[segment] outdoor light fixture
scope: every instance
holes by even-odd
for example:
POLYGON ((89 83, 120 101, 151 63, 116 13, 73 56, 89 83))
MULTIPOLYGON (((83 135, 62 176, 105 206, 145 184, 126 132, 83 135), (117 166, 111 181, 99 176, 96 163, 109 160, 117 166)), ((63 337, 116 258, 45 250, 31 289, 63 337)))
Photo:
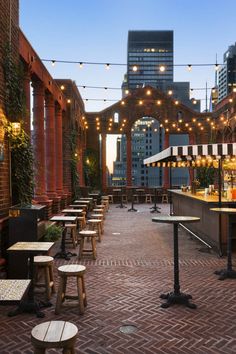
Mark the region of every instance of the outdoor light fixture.
POLYGON ((135 65, 132 67, 132 71, 137 72, 138 71, 138 67, 139 66, 135 65))
POLYGON ((187 68, 189 72, 190 71, 192 70, 192 65, 189 64, 187 68))
POLYGON ((12 122, 11 125, 12 130, 12 134, 15 136, 19 135, 21 130, 21 123, 19 122, 12 122))
POLYGON ((129 94, 129 90, 127 88, 125 91, 125 94, 129 94))
POLYGON ((147 90, 146 94, 149 95, 151 95, 151 90, 147 90))
POLYGON ((160 65, 159 70, 160 72, 164 72, 166 69, 167 68, 163 65, 160 65))
POLYGON ((106 65, 106 69, 109 70, 110 68, 110 64, 108 62, 106 65))
POLYGON ((71 100, 69 99, 67 99, 67 103, 70 104, 71 102, 71 100))
POLYGON ((83 68, 83 63, 81 61, 79 64, 80 69, 81 68, 83 68))
POLYGON ((173 91, 172 90, 168 90, 168 95, 172 95, 173 93, 173 91))
POLYGON ((55 60, 52 60, 51 62, 52 66, 55 66, 55 60))
POLYGON ((62 90, 66 89, 65 88, 64 84, 63 86, 62 84, 60 88, 62 89, 60 90, 62 90))

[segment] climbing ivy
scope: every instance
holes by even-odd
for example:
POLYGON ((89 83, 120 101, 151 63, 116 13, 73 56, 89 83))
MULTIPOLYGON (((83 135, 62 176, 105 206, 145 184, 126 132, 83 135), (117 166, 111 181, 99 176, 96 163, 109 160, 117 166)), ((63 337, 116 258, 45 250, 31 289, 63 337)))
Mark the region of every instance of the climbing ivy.
POLYGON ((8 122, 5 126, 6 132, 10 142, 11 160, 11 172, 12 194, 12 204, 28 204, 32 201, 34 186, 34 177, 33 164, 34 160, 33 156, 33 152, 29 137, 25 132, 23 128, 23 121, 26 111, 25 99, 23 85, 23 68, 19 61, 14 58, 11 50, 11 46, 8 44, 5 48, 2 64, 5 84, 5 110, 8 122), (11 122, 20 122, 22 127, 19 132, 16 133, 11 122))
POLYGON ((100 173, 99 160, 98 155, 95 150, 91 149, 87 149, 84 156, 83 166, 84 166, 85 181, 87 186, 89 186, 93 189, 99 189, 101 188, 100 177, 100 173))
POLYGON ((30 204, 32 200, 33 196, 34 188, 34 174, 33 165, 34 159, 33 154, 33 150, 31 145, 29 136, 25 133, 23 129, 16 135, 12 128, 12 124, 8 123, 6 129, 10 144, 11 154, 12 193, 12 204, 30 204))
POLYGON ((71 162, 70 160, 71 166, 71 174, 72 192, 72 196, 73 200, 78 198, 80 196, 79 177, 78 171, 77 168, 78 161, 77 144, 77 132, 75 129, 71 131, 70 136, 71 156, 71 162))

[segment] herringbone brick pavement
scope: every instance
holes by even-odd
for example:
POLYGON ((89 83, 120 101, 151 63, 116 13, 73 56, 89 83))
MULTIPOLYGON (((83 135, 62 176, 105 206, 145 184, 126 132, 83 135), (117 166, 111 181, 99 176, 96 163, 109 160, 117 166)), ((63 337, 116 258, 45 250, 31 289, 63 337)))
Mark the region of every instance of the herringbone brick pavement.
MULTIPOLYGON (((187 354, 218 354, 236 353, 236 281, 229 279, 220 282, 214 274, 215 269, 224 268, 227 259, 222 259, 213 253, 199 252, 201 245, 191 238, 181 229, 179 233, 180 267, 180 278, 181 290, 191 294, 198 307, 195 310, 176 305, 167 309, 160 308, 161 301, 158 296, 163 292, 167 292, 173 289, 173 242, 171 225, 152 223, 149 205, 138 205, 139 213, 128 213, 126 209, 121 209, 111 206, 105 221, 105 231, 101 244, 98 243, 98 257, 96 261, 85 259, 79 262, 75 256, 68 262, 61 260, 55 260, 56 267, 66 263, 80 263, 86 265, 86 284, 88 300, 88 306, 83 316, 79 315, 77 308, 64 308, 59 316, 54 315, 55 295, 52 300, 53 307, 44 310, 46 317, 40 320, 31 314, 24 314, 11 318, 7 317, 7 313, 13 306, 0 307, 0 354, 29 354, 33 352, 30 341, 30 331, 36 324, 50 320, 67 320, 77 324, 79 331, 76 353, 91 354, 187 354), (136 331, 130 334, 121 333, 119 329, 123 325, 136 325, 136 331)), ((68 290, 72 293, 75 289, 74 283, 69 283, 68 290)), ((168 213, 168 206, 162 206, 162 213, 168 213)), ((58 353, 55 349, 47 353, 58 353)))

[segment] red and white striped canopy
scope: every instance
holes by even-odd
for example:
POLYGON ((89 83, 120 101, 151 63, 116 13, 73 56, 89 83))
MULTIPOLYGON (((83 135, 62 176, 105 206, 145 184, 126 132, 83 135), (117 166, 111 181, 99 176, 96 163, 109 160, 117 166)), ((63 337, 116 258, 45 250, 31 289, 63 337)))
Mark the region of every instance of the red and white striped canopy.
MULTIPOLYGON (((188 161, 191 166, 191 162, 196 160, 200 158, 207 157, 212 160, 222 158, 227 158, 225 157, 231 158, 236 157, 236 143, 220 143, 218 144, 209 144, 195 145, 175 146, 171 146, 163 151, 148 158, 144 159, 144 164, 150 166, 156 166, 160 167, 169 166, 168 161, 169 162, 175 162, 188 161)), ((176 167, 182 167, 180 166, 173 166, 176 167)))

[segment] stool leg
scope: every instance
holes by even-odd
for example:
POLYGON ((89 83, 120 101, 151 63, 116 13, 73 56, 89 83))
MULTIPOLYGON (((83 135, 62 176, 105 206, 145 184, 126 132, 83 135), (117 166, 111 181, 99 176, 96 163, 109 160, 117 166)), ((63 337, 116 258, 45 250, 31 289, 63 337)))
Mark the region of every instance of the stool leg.
POLYGON ((65 354, 75 354, 75 350, 74 347, 70 347, 72 348, 64 348, 62 353, 65 354))
POLYGON ((91 241, 93 256, 93 258, 95 261, 97 256, 96 251, 96 241, 95 237, 91 237, 91 241))
POLYGON ((82 257, 84 246, 84 237, 81 237, 80 245, 79 252, 79 257, 77 258, 81 259, 82 257))
POLYGON ((47 300, 50 300, 51 296, 50 278, 49 267, 47 266, 44 267, 45 278, 45 282, 46 294, 47 300))
POLYGON ((61 305, 65 298, 66 284, 66 277, 60 277, 58 289, 57 299, 56 301, 55 314, 59 314, 61 309, 61 305))
POLYGON ((76 240, 75 229, 72 229, 71 232, 72 241, 74 249, 76 248, 76 240))
POLYGON ((53 268, 53 264, 49 265, 50 282, 52 283, 52 293, 55 293, 56 292, 54 279, 53 268))
POLYGON ((79 306, 79 310, 80 314, 83 314, 84 312, 84 307, 83 290, 82 277, 77 277, 77 286, 78 296, 79 306))
POLYGON ((85 285, 84 276, 82 276, 82 287, 83 295, 84 297, 83 298, 85 308, 87 305, 87 299, 85 285))

